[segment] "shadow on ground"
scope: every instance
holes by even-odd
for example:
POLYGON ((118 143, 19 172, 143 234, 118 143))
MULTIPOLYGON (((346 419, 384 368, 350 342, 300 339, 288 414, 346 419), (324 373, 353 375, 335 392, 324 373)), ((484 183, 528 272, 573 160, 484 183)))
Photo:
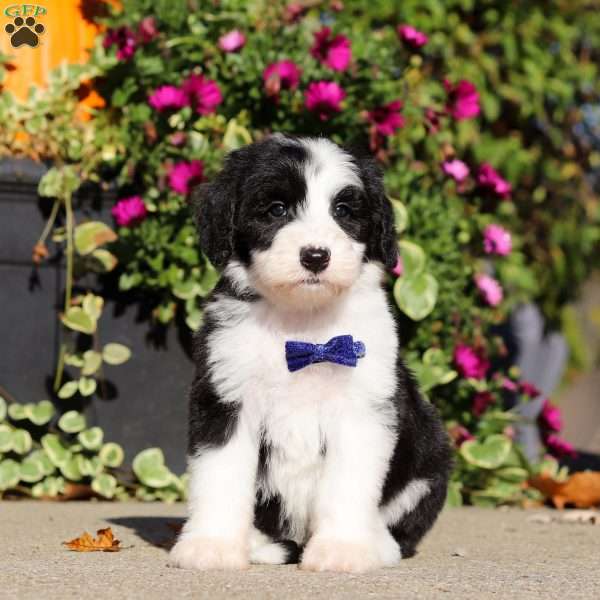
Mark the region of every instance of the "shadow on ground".
POLYGON ((125 516, 123 517, 113 517, 105 519, 110 523, 116 526, 128 528, 138 537, 148 543, 158 548, 168 551, 172 546, 185 520, 181 518, 171 517, 139 516, 125 516))

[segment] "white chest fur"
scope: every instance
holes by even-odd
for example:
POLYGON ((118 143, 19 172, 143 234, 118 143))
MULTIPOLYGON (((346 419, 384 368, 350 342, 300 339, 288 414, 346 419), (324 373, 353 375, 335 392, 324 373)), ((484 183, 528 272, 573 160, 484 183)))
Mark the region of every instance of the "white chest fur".
POLYGON ((290 537, 302 542, 308 533, 315 491, 321 473, 328 437, 350 412, 366 420, 382 418, 381 407, 394 393, 397 340, 394 323, 383 291, 378 284, 381 273, 377 267, 367 264, 360 279, 350 292, 332 307, 317 314, 280 314, 263 301, 244 303, 225 298, 214 304, 214 315, 222 325, 208 338, 211 378, 223 402, 240 402, 242 408, 241 417, 258 436, 262 435, 271 450, 264 479, 258 483, 263 494, 279 493, 290 528, 290 537), (315 364, 293 373, 288 371, 285 359, 285 342, 289 339, 323 344, 333 336, 349 334, 366 345, 366 356, 360 359, 356 368, 326 363, 315 364))

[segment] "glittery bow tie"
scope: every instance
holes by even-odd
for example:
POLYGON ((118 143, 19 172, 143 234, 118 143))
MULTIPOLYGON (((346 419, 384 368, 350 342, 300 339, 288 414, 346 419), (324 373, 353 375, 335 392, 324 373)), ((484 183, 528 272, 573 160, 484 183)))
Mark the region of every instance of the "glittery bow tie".
POLYGON ((346 366, 357 367, 357 360, 365 355, 366 349, 364 343, 360 341, 354 342, 352 335, 342 335, 331 338, 326 344, 314 344, 297 341, 287 341, 285 345, 286 359, 289 371, 292 372, 299 370, 311 364, 323 362, 330 362, 346 366))

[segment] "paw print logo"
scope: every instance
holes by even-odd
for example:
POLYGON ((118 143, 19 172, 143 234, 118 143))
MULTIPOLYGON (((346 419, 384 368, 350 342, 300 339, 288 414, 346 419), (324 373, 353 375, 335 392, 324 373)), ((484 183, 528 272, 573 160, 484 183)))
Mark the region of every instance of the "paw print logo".
POLYGON ((40 23, 36 23, 35 18, 30 16, 25 19, 19 16, 14 19, 13 23, 10 23, 5 26, 6 33, 11 36, 10 39, 11 45, 15 48, 25 45, 36 48, 39 43, 39 36, 45 32, 45 27, 40 23))

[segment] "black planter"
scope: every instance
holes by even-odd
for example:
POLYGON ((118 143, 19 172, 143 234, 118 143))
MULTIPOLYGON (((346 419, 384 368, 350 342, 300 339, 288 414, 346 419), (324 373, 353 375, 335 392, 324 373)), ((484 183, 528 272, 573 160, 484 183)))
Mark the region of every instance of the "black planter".
MULTIPOLYGON (((37 184, 46 167, 29 161, 0 161, 0 334, 3 342, 0 351, 0 383, 20 402, 35 402, 45 398, 53 398, 52 379, 63 331, 57 319, 57 312, 61 309, 64 284, 63 259, 58 249, 49 244, 51 257, 36 269, 31 262, 32 249, 42 229, 52 201, 37 197, 37 184)), ((106 385, 101 386, 101 395, 85 406, 88 423, 103 427, 106 440, 116 441, 124 447, 128 461, 143 448, 157 445, 164 450, 168 465, 176 472, 184 471, 187 428, 187 388, 191 381, 193 370, 187 349, 189 339, 184 330, 171 327, 163 331, 152 330, 147 314, 136 299, 117 293, 113 278, 109 277, 99 283, 90 278, 86 283, 94 287, 100 285, 107 297, 99 327, 100 343, 121 342, 132 350, 132 358, 125 364, 105 369, 106 385)), ((94 219, 113 224, 109 212, 115 197, 92 189, 81 190, 75 195, 76 220, 94 219)), ((61 401, 61 407, 79 408, 75 401, 61 401)))

